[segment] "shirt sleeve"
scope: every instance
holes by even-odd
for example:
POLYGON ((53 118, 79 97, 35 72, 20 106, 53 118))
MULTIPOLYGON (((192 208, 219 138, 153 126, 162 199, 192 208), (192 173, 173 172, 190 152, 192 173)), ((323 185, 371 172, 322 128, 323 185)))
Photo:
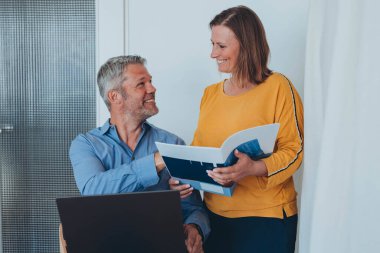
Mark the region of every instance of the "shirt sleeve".
POLYGON ((80 135, 72 142, 69 153, 77 186, 82 195, 109 194, 140 191, 149 186, 157 183, 159 180, 156 170, 154 160, 154 153, 135 160, 128 164, 123 164, 115 168, 106 169, 102 163, 97 157, 91 145, 84 136, 80 135), (144 168, 143 170, 137 168, 144 168))
MULTIPOLYGON (((206 240, 211 230, 208 216, 201 198, 199 190, 193 190, 193 193, 185 199, 181 199, 181 204, 184 220, 184 224, 195 224, 199 226, 202 232, 203 240, 206 240)), ((185 143, 182 139, 178 138, 175 143, 179 145, 185 145, 185 143)))
POLYGON ((198 225, 202 231, 203 235, 203 240, 206 240, 210 232, 210 225, 208 216, 201 198, 200 194, 198 190, 194 190, 192 194, 186 198, 181 200, 182 207, 184 219, 184 224, 189 224, 193 223, 198 225))
POLYGON ((284 77, 284 82, 279 90, 275 114, 275 122, 281 123, 277 138, 274 152, 270 157, 263 159, 268 171, 268 177, 258 177, 259 183, 264 190, 283 183, 291 177, 301 165, 303 157, 303 109, 302 102, 297 92, 292 84, 284 77))

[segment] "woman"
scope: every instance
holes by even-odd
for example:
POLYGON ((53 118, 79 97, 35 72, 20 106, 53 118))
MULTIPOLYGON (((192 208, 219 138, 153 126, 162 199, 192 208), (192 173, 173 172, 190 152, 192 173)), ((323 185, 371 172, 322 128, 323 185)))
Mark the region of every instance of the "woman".
MULTIPOLYGON (((222 11, 210 23, 212 48, 211 57, 216 60, 220 72, 232 74, 229 78, 206 88, 201 102, 199 119, 192 145, 219 147, 227 137, 238 131, 257 126, 273 123, 281 123, 273 154, 270 157, 255 161, 243 153, 235 151, 238 162, 233 166, 214 169, 207 174, 221 185, 230 185, 233 181, 237 183, 233 196, 229 197, 205 192, 204 200, 209 211, 212 232, 206 242, 205 252, 294 252, 296 236, 297 220, 296 194, 292 177, 301 164, 303 156, 303 109, 301 100, 293 85, 285 76, 271 71, 268 67, 269 48, 263 26, 257 15, 250 9, 244 6, 239 6, 222 11)), ((187 197, 193 189, 186 185, 178 185, 178 181, 171 180, 171 189, 181 190, 181 197, 187 197)))

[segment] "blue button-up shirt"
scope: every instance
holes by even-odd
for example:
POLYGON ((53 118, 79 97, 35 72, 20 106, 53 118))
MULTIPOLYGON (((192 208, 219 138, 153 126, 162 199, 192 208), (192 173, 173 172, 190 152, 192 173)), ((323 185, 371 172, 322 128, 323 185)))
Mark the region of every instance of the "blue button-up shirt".
MULTIPOLYGON (((135 150, 133 151, 119 138, 116 127, 107 121, 103 126, 92 130, 85 134, 78 135, 72 142, 69 153, 74 172, 76 183, 82 195, 109 194, 144 191, 164 190, 168 190, 169 186, 168 182, 170 175, 166 168, 157 175, 154 159, 154 153, 158 151, 155 142, 157 141, 167 143, 184 145, 184 141, 175 135, 167 131, 158 128, 153 125, 146 122, 142 124, 142 131, 139 137, 135 150)), ((181 201, 184 219, 185 224, 195 223, 200 227, 205 238, 206 238, 210 231, 209 221, 202 202, 199 192, 194 190, 192 194, 181 201)))

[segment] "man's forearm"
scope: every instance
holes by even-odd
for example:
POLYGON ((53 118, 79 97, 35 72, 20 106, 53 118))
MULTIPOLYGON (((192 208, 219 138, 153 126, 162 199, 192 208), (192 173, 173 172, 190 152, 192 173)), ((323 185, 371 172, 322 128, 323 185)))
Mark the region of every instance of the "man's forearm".
POLYGON ((103 194, 108 194, 140 191, 147 187, 148 187, 157 183, 159 179, 156 170, 153 154, 136 160, 135 160, 128 164, 123 164, 117 167, 106 170, 103 166, 100 168, 94 164, 88 163, 77 164, 74 168, 74 174, 78 187, 82 194, 86 195, 103 194))
POLYGON ((203 204, 199 191, 195 190, 194 190, 192 194, 188 197, 184 199, 181 200, 182 207, 184 215, 184 223, 187 224, 192 224, 190 223, 196 224, 199 226, 202 232, 204 239, 208 239, 207 238, 210 232, 210 225, 208 216, 203 204))

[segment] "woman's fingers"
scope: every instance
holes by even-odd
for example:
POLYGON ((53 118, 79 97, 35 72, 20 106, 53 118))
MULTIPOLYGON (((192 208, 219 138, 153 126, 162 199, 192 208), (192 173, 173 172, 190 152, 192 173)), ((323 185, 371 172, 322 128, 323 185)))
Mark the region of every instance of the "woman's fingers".
POLYGON ((234 180, 231 173, 226 173, 226 171, 221 171, 220 168, 217 172, 215 168, 214 170, 208 170, 207 172, 208 176, 210 176, 213 180, 222 185, 226 185, 224 186, 230 185, 232 184, 234 180))

